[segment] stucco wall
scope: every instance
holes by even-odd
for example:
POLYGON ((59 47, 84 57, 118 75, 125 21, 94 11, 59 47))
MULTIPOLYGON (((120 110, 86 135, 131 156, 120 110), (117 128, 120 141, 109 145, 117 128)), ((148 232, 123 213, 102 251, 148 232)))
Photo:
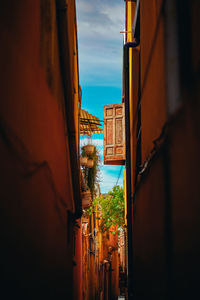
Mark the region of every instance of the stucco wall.
MULTIPOLYGON (((199 237, 200 230, 199 205, 200 190, 199 185, 199 169, 200 163, 199 159, 200 135, 199 117, 200 113, 199 104, 200 95, 199 88, 199 39, 196 34, 199 22, 197 17, 200 7, 198 1, 169 1, 173 10, 166 12, 166 1, 148 1, 140 0, 140 39, 141 97, 142 167, 142 171, 138 176, 137 184, 134 190, 134 201, 132 214, 133 220, 133 269, 134 279, 132 283, 134 287, 133 291, 137 299, 193 299, 199 295, 198 283, 200 262, 199 257, 200 248, 199 237), (166 43, 174 40, 165 33, 169 33, 169 23, 175 35, 175 40, 179 46, 176 50, 175 42, 171 44, 172 50, 177 52, 177 57, 179 68, 177 74, 167 74, 168 67, 177 63, 168 59, 173 58, 166 43), (179 98, 169 99, 169 85, 178 92, 179 98), (180 85, 173 81, 174 76, 180 85), (172 110, 167 110, 171 104, 172 110), (178 103, 171 103, 176 100, 178 103), (159 137, 157 141, 153 141, 159 137)), ((136 130, 131 128, 131 135, 134 143, 134 136, 136 136, 136 130)), ((131 84, 137 87, 137 80, 133 76, 131 84)), ((132 173, 135 174, 135 166, 132 161, 132 173)), ((134 161, 135 154, 133 150, 132 156, 134 161)), ((132 181, 134 187, 134 175, 132 181)))
POLYGON ((1 224, 1 258, 3 256, 1 276, 1 293, 6 292, 9 299, 14 294, 27 299, 35 298, 37 294, 61 298, 72 293, 73 285, 72 267, 73 251, 73 242, 72 219, 68 211, 74 212, 71 172, 64 108, 64 96, 61 77, 57 31, 55 2, 46 0, 46 11, 42 10, 42 6, 39 0, 31 1, 18 0, 20 1, 3 1, 0 5, 1 28, 0 33, 1 46, 0 51, 0 80, 1 84, 0 95, 0 162, 1 168, 0 172, 1 224))

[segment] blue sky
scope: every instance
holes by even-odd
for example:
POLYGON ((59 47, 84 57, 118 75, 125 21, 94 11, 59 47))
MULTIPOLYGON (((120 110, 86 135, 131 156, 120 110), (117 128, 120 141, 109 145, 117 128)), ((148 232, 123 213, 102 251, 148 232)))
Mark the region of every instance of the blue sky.
MULTIPOLYGON (((118 103, 122 102, 122 59, 123 37, 120 33, 124 28, 124 0, 76 0, 77 10, 78 32, 79 62, 79 70, 80 82, 82 89, 82 107, 103 121, 103 105, 107 104, 118 103)), ((106 193, 115 185, 122 166, 105 166, 101 164, 100 182, 101 192, 106 193)), ((91 136, 103 156, 103 134, 98 134, 91 136)), ((82 144, 86 143, 87 139, 83 136, 82 144)), ((122 185, 122 173, 118 184, 122 185)))

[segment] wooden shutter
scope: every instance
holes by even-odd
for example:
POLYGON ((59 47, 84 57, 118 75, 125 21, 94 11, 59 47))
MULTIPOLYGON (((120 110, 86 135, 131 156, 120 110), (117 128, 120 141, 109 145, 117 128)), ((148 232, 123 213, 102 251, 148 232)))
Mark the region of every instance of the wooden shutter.
POLYGON ((119 103, 121 104, 104 105, 104 164, 117 165, 123 165, 125 162, 125 120, 124 103, 119 103))

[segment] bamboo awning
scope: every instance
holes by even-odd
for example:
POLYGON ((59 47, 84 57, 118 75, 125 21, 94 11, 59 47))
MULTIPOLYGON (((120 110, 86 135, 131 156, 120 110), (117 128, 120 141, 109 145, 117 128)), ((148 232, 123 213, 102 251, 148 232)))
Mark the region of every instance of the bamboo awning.
POLYGON ((90 114, 85 110, 84 109, 80 109, 80 134, 83 135, 87 135, 91 136, 93 134, 99 133, 103 133, 103 129, 98 126, 102 126, 100 121, 98 117, 96 117, 91 114, 90 114))

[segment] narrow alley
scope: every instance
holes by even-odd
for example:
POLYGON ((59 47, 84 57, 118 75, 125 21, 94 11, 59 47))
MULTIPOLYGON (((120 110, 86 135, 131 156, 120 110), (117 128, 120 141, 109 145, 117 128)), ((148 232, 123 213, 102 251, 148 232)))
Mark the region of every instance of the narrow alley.
POLYGON ((199 299, 200 265, 200 157, 200 41, 198 29, 200 25, 200 1, 196 0, 16 0, 0 1, 0 213, 1 260, 0 275, 0 300, 54 299, 59 300, 148 300, 199 299))

